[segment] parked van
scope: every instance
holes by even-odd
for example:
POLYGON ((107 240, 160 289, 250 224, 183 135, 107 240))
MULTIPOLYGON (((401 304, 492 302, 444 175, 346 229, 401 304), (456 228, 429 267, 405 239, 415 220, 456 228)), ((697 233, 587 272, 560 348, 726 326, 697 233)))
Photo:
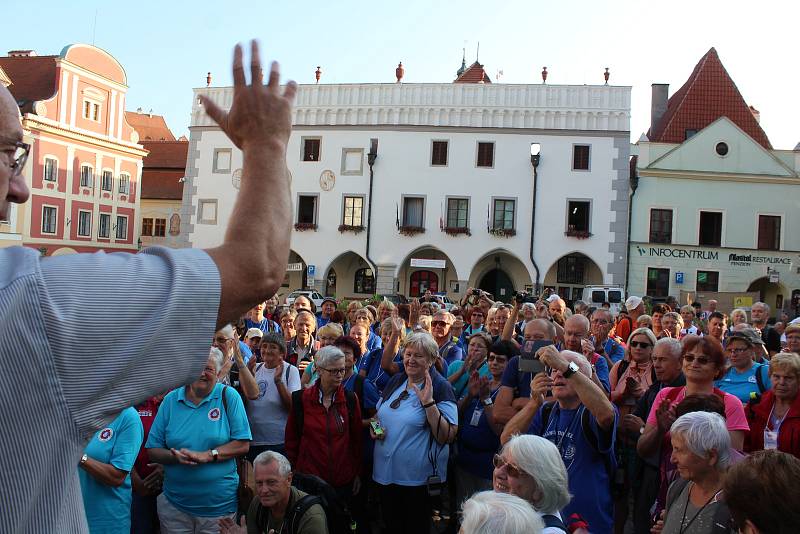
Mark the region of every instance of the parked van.
POLYGON ((624 292, 622 288, 617 286, 586 286, 583 290, 582 300, 592 307, 600 308, 604 302, 610 303, 610 311, 616 317, 624 301, 624 292))

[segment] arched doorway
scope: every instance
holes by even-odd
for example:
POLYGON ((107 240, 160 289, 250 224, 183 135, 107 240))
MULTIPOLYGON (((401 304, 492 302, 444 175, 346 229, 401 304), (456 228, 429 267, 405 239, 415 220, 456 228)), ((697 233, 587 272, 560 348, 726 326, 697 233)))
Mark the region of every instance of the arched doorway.
POLYGON ((544 279, 544 287, 554 291, 571 306, 574 301, 581 299, 584 287, 594 285, 603 285, 603 272, 591 258, 581 253, 575 252, 560 257, 548 270, 544 279))
POLYGON ((337 280, 337 274, 334 268, 330 268, 327 275, 326 280, 326 285, 325 296, 335 296, 336 292, 337 280))
POLYGON ((327 268, 325 279, 327 295, 340 299, 362 299, 375 294, 375 279, 373 271, 366 260, 360 255, 352 251, 347 251, 334 258, 327 268))
POLYGON ((307 265, 304 259, 292 249, 290 252, 287 268, 281 287, 278 291, 278 296, 282 303, 286 295, 291 292, 298 289, 303 289, 307 287, 307 265))
POLYGON ((425 292, 429 290, 433 293, 437 293, 439 290, 439 278, 437 274, 432 271, 426 270, 417 270, 411 274, 410 278, 409 297, 419 297, 425 294, 425 292))
POLYGON ((771 309, 770 316, 777 316, 784 306, 784 296, 788 294, 782 283, 778 282, 770 282, 769 277, 762 277, 753 281, 748 288, 748 292, 759 292, 759 301, 763 302, 769 305, 771 309))
POLYGON ((502 269, 496 268, 491 270, 483 276, 478 286, 482 290, 487 292, 493 295, 495 299, 505 302, 510 302, 515 290, 514 286, 509 276, 502 269))

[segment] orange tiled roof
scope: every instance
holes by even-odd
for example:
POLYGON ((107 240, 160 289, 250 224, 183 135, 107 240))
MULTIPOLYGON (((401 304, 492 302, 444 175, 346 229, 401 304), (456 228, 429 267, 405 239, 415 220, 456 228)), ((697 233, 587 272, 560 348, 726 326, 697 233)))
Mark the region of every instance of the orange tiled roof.
POLYGON ((183 170, 161 170, 143 169, 142 173, 141 194, 141 199, 162 200, 182 200, 183 183, 179 180, 184 176, 183 170))
POLYGON ((129 125, 139 134, 140 142, 149 140, 158 141, 174 141, 175 137, 169 129, 165 121, 163 116, 144 113, 125 111, 125 118, 129 125))
POLYGON ((701 59, 684 85, 669 99, 667 110, 659 121, 653 132, 648 132, 648 138, 653 142, 683 143, 686 139, 686 130, 701 130, 722 116, 726 116, 752 138, 766 148, 771 149, 771 143, 720 60, 716 50, 712 47, 701 59))
POLYGON ((188 141, 142 141, 140 142, 149 153, 143 160, 143 168, 171 169, 183 171, 186 165, 188 149, 188 141))
POLYGON ((184 177, 189 141, 144 141, 140 142, 149 153, 143 161, 141 192, 141 198, 157 200, 182 200, 183 183, 179 180, 184 177))
POLYGON ((486 73, 483 65, 476 61, 456 78, 453 83, 480 83, 481 81, 484 83, 492 83, 490 78, 486 73))

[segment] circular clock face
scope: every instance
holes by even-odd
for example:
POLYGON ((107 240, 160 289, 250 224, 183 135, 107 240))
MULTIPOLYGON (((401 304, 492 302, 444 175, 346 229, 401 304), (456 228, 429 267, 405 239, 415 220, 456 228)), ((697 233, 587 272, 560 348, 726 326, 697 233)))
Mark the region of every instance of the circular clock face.
POLYGON ((236 169, 232 174, 232 183, 233 187, 237 190, 239 190, 241 185, 242 169, 236 169))
POLYGON ((324 191, 328 191, 332 190, 335 184, 335 174, 330 170, 324 170, 320 176, 320 186, 324 191))

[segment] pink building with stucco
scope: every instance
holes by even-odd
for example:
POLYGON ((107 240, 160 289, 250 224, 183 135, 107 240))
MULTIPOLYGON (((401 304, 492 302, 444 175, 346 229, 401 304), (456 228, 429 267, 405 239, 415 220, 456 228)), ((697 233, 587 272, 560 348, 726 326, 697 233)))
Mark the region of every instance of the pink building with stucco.
POLYGON ((140 202, 139 198, 142 161, 147 152, 139 143, 139 135, 125 120, 125 98, 128 87, 125 71, 118 61, 108 53, 91 45, 76 44, 67 46, 58 55, 40 56, 31 51, 13 51, 0 59, 0 67, 10 81, 9 89, 19 105, 24 129, 33 141, 26 174, 31 190, 31 200, 18 214, 17 227, 24 245, 39 249, 45 256, 102 250, 136 252, 139 239, 138 219, 140 202))

